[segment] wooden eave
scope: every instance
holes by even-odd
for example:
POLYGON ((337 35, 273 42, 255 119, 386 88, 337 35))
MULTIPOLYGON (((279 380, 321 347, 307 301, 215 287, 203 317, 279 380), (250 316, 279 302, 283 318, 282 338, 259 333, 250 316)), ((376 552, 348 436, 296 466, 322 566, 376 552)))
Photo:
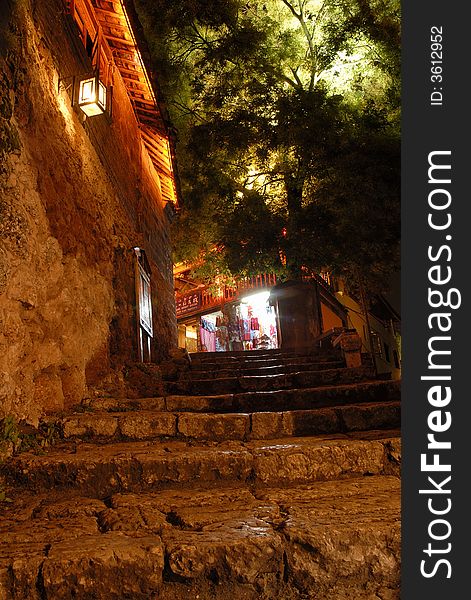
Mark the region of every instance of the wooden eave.
POLYGON ((174 155, 173 140, 169 140, 170 135, 168 118, 163 113, 160 95, 150 78, 142 57, 140 49, 138 27, 134 27, 130 19, 130 12, 135 23, 136 17, 133 5, 129 0, 91 0, 102 35, 111 51, 114 63, 122 78, 138 122, 144 144, 160 178, 163 200, 178 205, 178 188, 174 164, 175 159, 174 155))

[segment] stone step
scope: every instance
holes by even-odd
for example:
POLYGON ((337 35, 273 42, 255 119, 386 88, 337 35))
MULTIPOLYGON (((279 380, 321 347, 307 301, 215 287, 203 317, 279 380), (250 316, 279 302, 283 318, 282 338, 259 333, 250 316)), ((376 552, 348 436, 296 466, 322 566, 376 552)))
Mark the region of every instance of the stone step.
POLYGON ((178 486, 223 486, 231 483, 267 486, 311 484, 315 482, 362 475, 397 474, 399 447, 396 430, 295 438, 283 438, 271 441, 231 442, 196 444, 173 441, 165 443, 135 442, 100 445, 96 444, 74 443, 53 448, 45 456, 26 453, 14 457, 1 467, 7 483, 38 492, 50 490, 76 489, 87 495, 102 498, 118 492, 157 490, 178 486))
POLYGON ((53 423, 61 430, 63 439, 79 439, 104 441, 115 440, 159 440, 174 439, 202 441, 217 441, 261 439, 296 436, 310 436, 328 433, 337 433, 375 429, 394 429, 400 427, 400 402, 382 402, 307 410, 279 412, 241 413, 176 413, 152 411, 84 413, 73 414, 59 419, 50 419, 48 423, 53 423))
POLYGON ((319 364, 342 360, 340 354, 328 354, 319 356, 298 356, 288 357, 281 355, 277 357, 263 357, 248 359, 239 359, 236 357, 224 357, 220 359, 213 359, 209 358, 205 360, 199 359, 193 359, 191 362, 192 369, 208 369, 235 368, 246 367, 250 368, 280 365, 305 364, 319 364))
POLYGON ((281 412, 289 410, 310 410, 314 408, 329 407, 350 404, 369 402, 385 402, 396 401, 400 399, 400 381, 375 381, 352 384, 298 389, 290 389, 274 391, 264 391, 214 395, 168 395, 165 399, 166 410, 173 412, 242 412, 246 413, 259 412, 281 412))
POLYGON ((227 358, 250 358, 279 356, 284 352, 280 349, 261 349, 257 350, 246 351, 242 350, 236 351, 212 352, 196 352, 190 353, 191 360, 218 359, 222 357, 227 358))
POLYGON ((269 366, 257 367, 233 364, 233 365, 221 367, 218 369, 213 369, 199 368, 203 366, 198 364, 197 368, 190 367, 190 375, 196 379, 212 379, 230 377, 276 375, 295 373, 305 371, 317 371, 333 369, 344 368, 345 364, 341 360, 321 363, 296 363, 284 365, 280 363, 269 366))
POLYGON ((339 350, 331 348, 315 348, 311 350, 290 351, 281 349, 255 350, 245 351, 201 352, 190 353, 190 358, 195 361, 217 361, 227 359, 248 360, 253 360, 278 357, 288 358, 309 357, 318 357, 322 359, 327 356, 336 355, 339 350))
POLYGON ((191 412, 217 412, 221 413, 236 412, 250 413, 255 412, 282 412, 288 410, 309 410, 314 408, 340 406, 339 405, 369 402, 396 401, 400 399, 400 381, 375 381, 339 386, 328 386, 317 388, 287 390, 198 396, 176 395, 169 395, 165 397, 131 398, 100 397, 83 399, 79 410, 86 412, 124 412, 145 410, 150 411, 191 412))
POLYGON ((246 375, 239 377, 229 377, 213 379, 198 379, 194 378, 172 382, 166 382, 165 386, 167 394, 209 395, 241 392, 248 391, 272 391, 287 389, 311 388, 315 387, 348 384, 364 381, 373 377, 373 373, 371 367, 357 367, 349 368, 332 369, 317 371, 304 371, 286 374, 253 376, 246 375))
POLYGON ((318 600, 371 600, 375 598, 399 599, 400 511, 400 483, 397 477, 373 475, 284 488, 272 487, 261 489, 243 486, 220 489, 167 490, 156 493, 116 493, 105 501, 81 496, 70 490, 66 492, 24 493, 5 509, 0 527, 0 598, 19 600, 63 599, 88 600, 158 599, 162 600, 209 599, 257 600, 261 599, 300 600, 314 597, 318 600))

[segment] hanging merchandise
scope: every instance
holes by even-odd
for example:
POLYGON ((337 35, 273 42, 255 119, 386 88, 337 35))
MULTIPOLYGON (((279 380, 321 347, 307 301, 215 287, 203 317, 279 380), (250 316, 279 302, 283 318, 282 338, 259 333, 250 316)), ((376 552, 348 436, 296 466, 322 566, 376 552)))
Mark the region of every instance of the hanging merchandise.
POLYGON ((229 340, 228 329, 224 326, 219 326, 216 331, 216 351, 225 351, 229 350, 229 340))
POLYGON ((260 329, 259 325, 259 321, 257 317, 252 317, 250 320, 250 329, 254 331, 258 330, 260 329))
POLYGON ((276 316, 273 308, 268 303, 269 292, 261 292, 242 299, 240 304, 237 309, 240 329, 241 333, 241 339, 244 344, 244 349, 269 349, 278 347, 276 331, 276 316), (272 330, 274 333, 273 337, 267 333, 272 330), (262 338, 265 334, 266 338, 262 338))
POLYGON ((277 348, 276 316, 273 308, 269 306, 267 301, 269 292, 264 292, 257 294, 253 294, 242 300, 237 304, 233 303, 224 305, 221 310, 202 316, 200 334, 201 346, 204 351, 233 351, 277 348))
POLYGON ((223 321, 227 327, 228 333, 229 346, 228 350, 241 350, 242 348, 241 338, 239 324, 238 315, 238 311, 236 306, 232 304, 227 304, 222 308, 223 314, 223 321))
POLYGON ((200 336, 202 351, 215 352, 216 350, 216 330, 215 323, 210 320, 210 319, 202 317, 201 320, 200 332, 200 336))
POLYGON ((200 330, 200 334, 201 344, 202 351, 212 352, 216 352, 216 336, 215 332, 211 332, 201 326, 200 330))
POLYGON ((239 325, 241 336, 241 338, 245 341, 250 341, 251 337, 250 336, 250 320, 247 318, 240 318, 239 321, 239 325))
POLYGON ((230 350, 229 331, 228 326, 229 320, 226 315, 219 311, 207 314, 201 317, 201 326, 202 330, 201 337, 201 344, 204 345, 203 351, 213 351, 218 352, 230 350))

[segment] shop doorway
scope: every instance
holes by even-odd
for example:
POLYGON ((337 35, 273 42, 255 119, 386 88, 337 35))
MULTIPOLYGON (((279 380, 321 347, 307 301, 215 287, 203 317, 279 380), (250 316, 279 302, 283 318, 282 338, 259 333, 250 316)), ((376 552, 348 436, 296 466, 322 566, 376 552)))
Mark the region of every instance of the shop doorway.
POLYGON ((268 304, 269 290, 246 296, 236 303, 227 304, 220 310, 202 316, 199 330, 201 349, 203 351, 214 352, 269 349, 278 349, 278 335, 275 310, 268 304))
POLYGON ((190 323, 182 324, 178 324, 178 346, 181 348, 185 348, 189 353, 198 351, 198 328, 196 320, 190 323))

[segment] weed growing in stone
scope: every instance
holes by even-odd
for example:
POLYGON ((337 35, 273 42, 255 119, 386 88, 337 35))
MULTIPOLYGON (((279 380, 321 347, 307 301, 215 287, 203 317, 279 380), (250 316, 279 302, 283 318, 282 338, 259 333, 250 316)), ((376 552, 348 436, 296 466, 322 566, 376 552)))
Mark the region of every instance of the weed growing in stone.
MULTIPOLYGON (((38 428, 22 423, 19 424, 13 416, 7 415, 4 419, 0 420, 0 467, 5 460, 10 456, 24 452, 28 452, 43 453, 47 448, 55 443, 60 437, 60 430, 58 424, 54 422, 41 422, 38 428)), ((13 501, 8 496, 3 482, 0 479, 0 503, 13 501)))

